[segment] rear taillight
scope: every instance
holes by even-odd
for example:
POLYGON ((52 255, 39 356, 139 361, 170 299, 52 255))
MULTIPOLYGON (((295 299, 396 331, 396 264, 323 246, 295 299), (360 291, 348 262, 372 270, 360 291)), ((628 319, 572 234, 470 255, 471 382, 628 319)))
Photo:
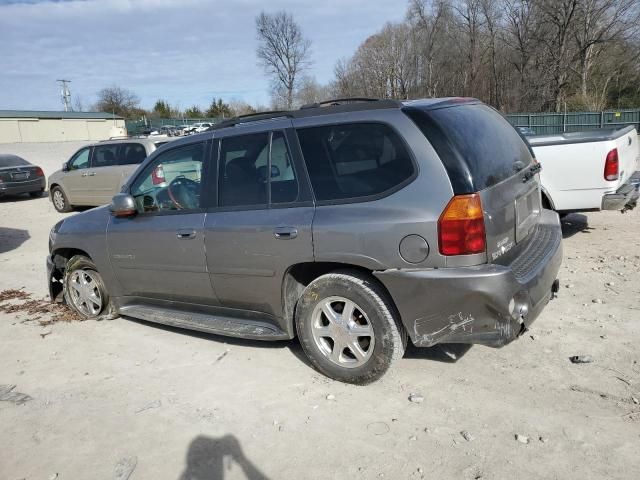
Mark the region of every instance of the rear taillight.
POLYGON ((464 255, 481 253, 486 250, 486 243, 483 211, 479 194, 458 195, 452 198, 441 215, 438 222, 438 230, 439 250, 442 255, 464 255))
POLYGON ((162 165, 158 165, 152 172, 152 182, 154 185, 158 185, 166 182, 165 177, 162 165))
POLYGON ((604 171, 604 180, 611 181, 618 180, 619 176, 619 164, 618 153, 617 148, 612 149, 614 150, 609 151, 606 157, 604 171))
POLYGON ((37 177, 43 177, 44 175, 44 173, 41 167, 37 167, 35 173, 37 177))

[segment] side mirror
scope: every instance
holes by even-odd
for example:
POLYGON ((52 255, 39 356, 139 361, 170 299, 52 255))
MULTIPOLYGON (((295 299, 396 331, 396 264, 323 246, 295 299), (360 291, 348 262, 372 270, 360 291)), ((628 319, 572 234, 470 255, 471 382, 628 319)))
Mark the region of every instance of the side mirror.
POLYGON ((64 162, 62 165, 62 170, 63 172, 67 172, 69 170, 68 166, 68 162, 64 162))
POLYGON ((136 209, 135 202, 134 198, 130 195, 125 193, 121 193, 114 196, 110 205, 110 211, 113 216, 118 217, 130 217, 136 215, 136 209))

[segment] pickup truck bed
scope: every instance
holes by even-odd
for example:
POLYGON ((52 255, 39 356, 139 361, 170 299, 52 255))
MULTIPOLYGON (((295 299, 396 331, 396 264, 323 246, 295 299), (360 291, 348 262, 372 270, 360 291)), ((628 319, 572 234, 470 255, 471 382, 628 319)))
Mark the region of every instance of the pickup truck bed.
POLYGON ((541 177, 542 191, 551 208, 557 211, 564 212, 609 209, 619 209, 632 208, 638 189, 638 177, 631 178, 639 168, 639 146, 638 135, 634 127, 630 126, 619 130, 600 130, 552 135, 532 136, 527 137, 535 156, 542 166, 541 177), (617 179, 605 179, 605 165, 608 155, 610 163, 617 155, 618 167, 617 179))

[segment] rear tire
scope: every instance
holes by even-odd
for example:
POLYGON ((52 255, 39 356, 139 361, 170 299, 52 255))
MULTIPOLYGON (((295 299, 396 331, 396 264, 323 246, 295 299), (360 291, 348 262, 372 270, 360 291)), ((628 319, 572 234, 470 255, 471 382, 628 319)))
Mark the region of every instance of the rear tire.
POLYGON ((95 318, 105 314, 109 314, 111 310, 109 296, 102 279, 96 268, 95 264, 87 257, 82 255, 75 255, 67 263, 63 280, 64 290, 64 298, 67 304, 76 312, 84 318, 95 318))
POLYGON ((58 212, 62 213, 66 213, 72 211, 72 207, 69 203, 67 198, 62 189, 58 185, 51 190, 51 196, 54 207, 58 212))
POLYGON ((356 271, 339 271, 321 276, 309 284, 300 297, 295 311, 296 327, 300 342, 307 356, 315 368, 326 376, 342 382, 364 385, 381 378, 392 364, 403 356, 407 341, 406 332, 400 321, 395 307, 387 292, 375 279, 356 271), (343 315, 346 308, 348 313, 343 315))

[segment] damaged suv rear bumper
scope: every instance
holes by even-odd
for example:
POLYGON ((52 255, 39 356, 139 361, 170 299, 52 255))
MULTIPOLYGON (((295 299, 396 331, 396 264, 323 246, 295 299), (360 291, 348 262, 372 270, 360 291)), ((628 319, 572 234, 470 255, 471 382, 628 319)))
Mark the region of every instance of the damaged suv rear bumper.
POLYGON ((557 214, 544 209, 541 220, 526 248, 508 265, 487 264, 473 267, 447 268, 424 270, 387 270, 376 274, 392 295, 408 334, 416 346, 427 347, 440 343, 458 343, 481 344, 493 347, 501 347, 517 338, 537 317, 559 287, 557 277, 562 260, 562 234, 557 214))

